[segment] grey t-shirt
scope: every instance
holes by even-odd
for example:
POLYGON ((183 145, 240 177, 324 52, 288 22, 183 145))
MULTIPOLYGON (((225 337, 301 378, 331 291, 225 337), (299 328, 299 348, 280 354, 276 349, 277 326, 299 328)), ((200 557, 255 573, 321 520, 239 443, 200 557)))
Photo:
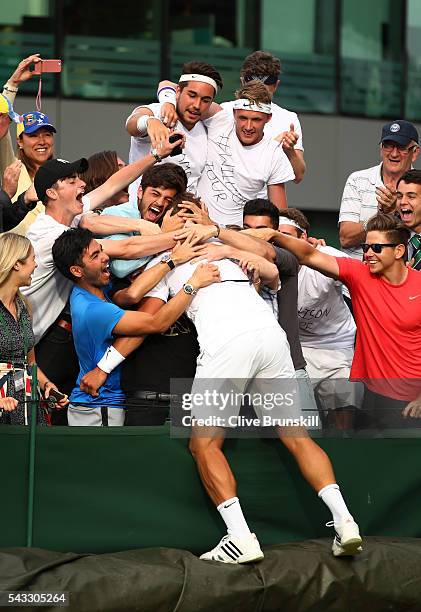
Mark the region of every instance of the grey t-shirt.
POLYGON ((296 370, 304 368, 307 365, 303 355, 299 338, 298 313, 297 305, 298 299, 298 274, 299 264, 297 259, 291 252, 273 245, 276 254, 275 263, 278 268, 281 284, 281 288, 278 292, 277 298, 278 302, 278 322, 285 331, 290 346, 290 350, 293 363, 296 370))

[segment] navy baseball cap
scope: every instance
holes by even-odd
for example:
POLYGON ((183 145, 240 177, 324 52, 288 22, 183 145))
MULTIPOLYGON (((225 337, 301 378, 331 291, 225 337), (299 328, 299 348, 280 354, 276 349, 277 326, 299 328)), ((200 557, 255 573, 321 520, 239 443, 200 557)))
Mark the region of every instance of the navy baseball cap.
POLYGON ((411 141, 419 142, 418 131, 412 123, 404 120, 395 120, 383 126, 381 138, 381 144, 385 141, 392 141, 404 146, 406 146, 411 141))
POLYGON ((34 178, 34 186, 39 200, 43 202, 46 192, 56 181, 73 175, 82 173, 86 171, 89 165, 87 159, 83 158, 72 162, 61 159, 51 159, 45 162, 37 171, 34 178))
POLYGON ((20 129, 18 135, 21 133, 30 134, 43 127, 47 127, 51 131, 55 133, 56 129, 49 120, 48 116, 43 113, 36 111, 33 112, 25 113, 21 115, 21 124, 20 129))

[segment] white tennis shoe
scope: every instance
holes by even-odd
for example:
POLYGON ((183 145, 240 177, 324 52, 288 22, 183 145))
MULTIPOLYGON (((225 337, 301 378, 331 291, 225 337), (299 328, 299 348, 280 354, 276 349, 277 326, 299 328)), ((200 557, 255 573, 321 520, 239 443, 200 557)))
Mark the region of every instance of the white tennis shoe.
POLYGON ((332 521, 325 525, 329 527, 333 526, 335 530, 335 535, 332 546, 332 551, 334 556, 353 556, 362 553, 362 540, 357 523, 351 518, 336 526, 332 521))
POLYGON ((242 538, 235 537, 228 534, 224 536, 215 548, 208 552, 201 555, 199 559, 218 561, 224 563, 238 564, 249 563, 259 561, 264 558, 264 555, 256 536, 253 532, 248 537, 242 538))

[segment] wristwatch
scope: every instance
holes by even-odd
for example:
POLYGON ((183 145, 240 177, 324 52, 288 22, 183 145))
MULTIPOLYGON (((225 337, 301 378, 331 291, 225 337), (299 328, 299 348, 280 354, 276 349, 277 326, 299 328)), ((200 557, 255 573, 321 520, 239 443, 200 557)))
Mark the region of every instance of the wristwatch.
POLYGON ((185 293, 189 295, 193 295, 193 296, 197 294, 197 289, 194 288, 191 284, 187 283, 183 285, 183 289, 185 293))
POLYGON ((163 255, 160 261, 162 263, 163 263, 167 264, 170 269, 171 270, 172 270, 176 267, 174 262, 171 258, 171 254, 169 253, 167 253, 163 255))
POLYGON ((162 162, 162 158, 160 157, 156 148, 152 148, 150 153, 152 154, 157 162, 162 162))

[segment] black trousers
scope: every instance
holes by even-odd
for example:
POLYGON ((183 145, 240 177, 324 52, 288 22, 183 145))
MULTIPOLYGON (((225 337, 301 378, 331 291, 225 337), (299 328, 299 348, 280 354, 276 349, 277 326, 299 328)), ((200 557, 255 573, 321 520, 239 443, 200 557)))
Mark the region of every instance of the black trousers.
POLYGON ((162 393, 145 391, 135 391, 131 393, 126 393, 126 401, 125 426, 150 426, 163 425, 169 416, 170 404, 170 394, 166 393, 162 393))
POLYGON ((364 399, 363 403, 362 410, 357 412, 357 422, 356 429, 382 430, 415 428, 420 426, 419 419, 402 417, 402 412, 409 402, 395 399, 378 394, 365 387, 364 399))
MULTIPOLYGON (((37 364, 43 371, 50 381, 56 384, 59 390, 69 396, 76 384, 76 380, 79 373, 79 364, 71 332, 55 324, 54 323, 41 340, 35 345, 35 355, 37 364)), ((67 408, 60 410, 54 410, 52 413, 52 425, 67 425, 67 408)))

